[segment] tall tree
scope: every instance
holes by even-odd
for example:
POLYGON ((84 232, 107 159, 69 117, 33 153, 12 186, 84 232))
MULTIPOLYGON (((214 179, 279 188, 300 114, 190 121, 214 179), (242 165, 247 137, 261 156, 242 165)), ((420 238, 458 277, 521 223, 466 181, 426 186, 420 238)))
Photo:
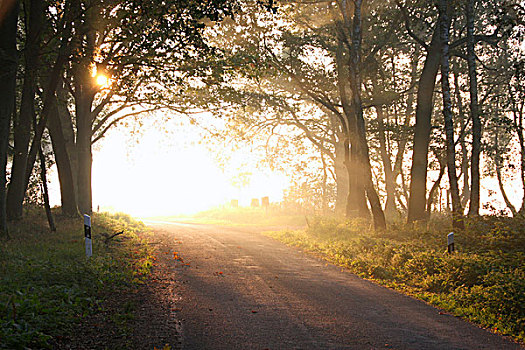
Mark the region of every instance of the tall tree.
POLYGON ((452 10, 448 0, 440 0, 438 4, 441 21, 439 24, 440 31, 441 51, 441 80, 443 103, 443 113, 445 124, 446 144, 447 164, 448 176, 452 201, 453 228, 463 229, 461 200, 460 200, 458 183, 455 160, 456 156, 455 148, 454 129, 454 125, 452 111, 452 103, 449 76, 450 72, 449 53, 449 40, 451 20, 451 14, 452 10))
MULTIPOLYGON (((183 66, 189 61, 204 58, 196 56, 204 52, 210 53, 202 37, 204 19, 214 21, 232 13, 235 2, 223 0, 193 1, 169 1, 161 3, 153 3, 137 0, 117 1, 60 1, 51 13, 56 13, 55 18, 48 19, 48 25, 58 38, 63 38, 51 72, 40 72, 49 78, 43 89, 42 107, 38 124, 27 157, 25 179, 20 176, 13 177, 9 187, 13 192, 13 213, 21 213, 23 199, 33 167, 41 137, 52 112, 56 113, 56 87, 64 81, 63 67, 67 68, 65 79, 74 102, 75 122, 65 119, 61 120, 63 130, 75 129, 75 147, 68 148, 69 158, 77 166, 69 166, 76 174, 76 198, 70 198, 67 212, 74 214, 77 200, 80 211, 91 213, 91 144, 101 138, 106 131, 124 117, 138 113, 124 113, 125 107, 155 105, 149 109, 158 108, 160 99, 166 104, 171 103, 163 95, 165 90, 174 89, 186 76, 191 75, 183 66), (110 86, 102 88, 94 83, 94 71, 107 75, 110 86), (73 148, 76 154, 70 154, 73 148)), ((50 126, 56 148, 61 142, 58 132, 60 128, 54 115, 50 126)), ((67 169, 68 158, 63 154, 59 156, 61 179, 72 179, 61 170, 67 169)), ((69 183, 67 193, 71 193, 72 187, 69 183)), ((63 109, 59 100, 58 110, 63 109)))
MULTIPOLYGON (((77 168, 72 165, 77 163, 72 160, 74 153, 74 133, 72 127, 71 118, 66 104, 57 96, 53 104, 53 110, 51 113, 48 128, 52 143, 53 151, 55 157, 55 161, 59 178, 62 215, 73 217, 79 215, 76 197, 74 170, 77 168), (68 131, 67 126, 71 126, 68 131)), ((57 89, 57 95, 60 95, 63 90, 60 83, 57 89)))
MULTIPOLYGON (((24 2, 24 12, 26 16, 26 34, 24 51, 24 74, 20 110, 13 122, 14 140, 14 153, 11 174, 11 179, 24 179, 26 173, 28 158, 28 152, 31 135, 31 129, 34 118, 36 118, 35 103, 35 95, 40 54, 40 43, 43 38, 43 26, 44 4, 43 0, 32 0, 24 2)), ((17 219, 22 217, 22 206, 12 204, 23 202, 25 193, 23 181, 19 181, 13 180, 10 184, 7 196, 7 204, 8 202, 7 214, 9 219, 17 219)))
POLYGON ((470 193, 469 216, 475 216, 479 215, 480 201, 480 160, 481 146, 482 126, 480 118, 478 98, 478 87, 476 67, 475 39, 474 32, 474 24, 475 16, 474 9, 476 0, 467 0, 466 8, 467 30, 467 55, 469 82, 470 102, 470 113, 473 125, 472 130, 472 140, 471 171, 471 186, 470 193))
MULTIPOLYGON (((303 6, 289 5, 277 14, 283 17, 283 21, 252 18, 247 30, 233 31, 228 38, 235 43, 234 56, 238 59, 232 63, 247 62, 255 66, 256 73, 266 72, 262 74, 247 74, 243 79, 253 79, 253 84, 246 88, 246 95, 253 96, 252 89, 258 89, 270 99, 277 94, 286 100, 294 100, 294 104, 315 105, 323 114, 333 116, 332 127, 336 126, 336 134, 340 143, 334 147, 336 151, 336 164, 341 155, 344 155, 349 191, 347 202, 347 216, 370 216, 365 189, 369 173, 366 164, 370 164, 370 156, 368 152, 368 128, 365 122, 364 109, 372 107, 363 95, 363 81, 369 79, 367 67, 375 54, 385 45, 384 40, 377 42, 370 39, 374 37, 389 38, 388 32, 385 28, 371 24, 376 18, 368 11, 383 12, 373 3, 366 2, 365 20, 360 14, 361 2, 343 1, 338 4, 324 3, 314 3, 303 6), (367 33, 366 46, 364 50, 361 37, 363 33, 367 33), (361 60, 361 50, 366 53, 361 60), (380 32, 371 34, 372 29, 380 32)), ((378 213, 382 212, 380 200, 374 201, 373 192, 378 192, 373 186, 368 186, 368 191, 374 204, 374 210, 378 213)), ((341 196, 345 191, 338 191, 338 203, 341 203, 341 196)), ((312 120, 316 117, 305 115, 305 119, 312 120)), ((343 167, 337 166, 336 173, 343 167)), ((392 18, 385 15, 385 20, 392 18)), ((337 176, 338 181, 344 177, 337 176)), ((228 77, 230 82, 235 80, 228 77)))
POLYGON ((6 175, 8 144, 9 139, 11 118, 14 111, 15 103, 16 75, 18 61, 16 44, 18 15, 19 9, 19 2, 15 0, 10 1, 2 1, 0 4, 0 77, 2 82, 0 85, 0 236, 8 235, 6 205, 6 175))
MULTIPOLYGON (((351 109, 351 115, 346 114, 348 125, 356 125, 354 130, 356 141, 353 146, 357 148, 359 170, 358 175, 362 180, 371 209, 375 228, 378 230, 386 230, 386 222, 381 203, 373 182, 369 150, 368 146, 361 94, 362 90, 361 69, 362 65, 361 58, 362 30, 362 0, 356 0, 354 3, 352 24, 351 31, 351 44, 349 49, 348 70, 349 85, 352 92, 351 109), (351 116, 356 119, 353 121, 349 120, 351 116)), ((346 9, 342 7, 343 16, 347 16, 346 9)), ((347 18, 344 22, 348 23, 347 18)))
MULTIPOLYGON (((25 172, 23 175, 12 176, 9 185, 8 203, 9 213, 13 214, 13 219, 21 218, 23 201, 29 182, 44 133, 49 115, 52 111, 52 107, 55 96, 55 91, 58 84, 61 79, 61 75, 73 49, 72 32, 72 20, 80 11, 78 1, 72 0, 64 3, 58 16, 55 31, 51 41, 59 47, 52 53, 51 66, 47 72, 47 77, 43 79, 45 82, 42 87, 42 106, 40 110, 40 117, 34 128, 34 135, 27 153, 23 152, 24 148, 20 147, 13 157, 22 157, 26 159, 25 172)), ((19 132, 30 132, 27 128, 19 129, 19 132)), ((29 105, 28 110, 32 111, 33 105, 29 105)))
MULTIPOLYGON (((428 152, 430 139, 431 125, 431 120, 433 109, 433 97, 437 74, 440 66, 442 45, 440 34, 440 24, 442 21, 441 12, 433 30, 432 39, 429 45, 420 39, 416 37, 416 40, 426 49, 427 53, 424 65, 418 84, 417 102, 413 143, 413 148, 412 163, 410 175, 410 195, 408 205, 408 212, 407 221, 410 223, 416 221, 427 219, 426 212, 426 188, 428 165, 428 152)), ((398 4, 404 13, 407 32, 412 33, 408 15, 405 8, 398 1, 398 4)))

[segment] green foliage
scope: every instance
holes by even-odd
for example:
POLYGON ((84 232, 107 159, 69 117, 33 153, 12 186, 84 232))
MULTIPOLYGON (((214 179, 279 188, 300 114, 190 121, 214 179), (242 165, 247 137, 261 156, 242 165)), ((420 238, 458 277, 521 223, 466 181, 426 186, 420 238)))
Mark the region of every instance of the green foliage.
POLYGON ((331 218, 317 218, 308 229, 301 231, 285 231, 268 233, 271 237, 312 252, 332 262, 345 267, 362 277, 375 280, 382 284, 407 292, 446 310, 521 341, 525 341, 525 265, 525 220, 521 218, 483 217, 467 222, 467 230, 455 234, 457 253, 450 255, 446 253, 446 225, 438 224, 445 218, 440 218, 426 227, 407 227, 401 224, 392 226, 386 233, 376 233, 362 220, 343 221, 331 218))
POLYGON ((93 257, 87 260, 85 256, 83 234, 83 224, 81 219, 58 221, 58 233, 49 234, 45 228, 45 222, 39 217, 30 217, 11 230, 12 240, 0 243, 0 349, 53 348, 53 339, 69 334, 76 330, 83 318, 101 308, 101 295, 106 292, 116 291, 131 286, 149 271, 152 263, 152 257, 146 245, 145 246, 135 233, 144 230, 144 225, 133 221, 130 217, 119 214, 112 216, 96 213, 93 217, 93 257), (104 231, 111 231, 125 229, 125 235, 119 236, 106 245, 100 233, 104 231))

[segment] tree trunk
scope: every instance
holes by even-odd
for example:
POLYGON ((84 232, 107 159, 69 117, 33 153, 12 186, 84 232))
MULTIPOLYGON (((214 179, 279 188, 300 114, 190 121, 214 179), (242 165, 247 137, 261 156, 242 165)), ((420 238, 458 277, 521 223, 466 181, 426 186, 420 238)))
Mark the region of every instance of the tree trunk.
POLYGON ((73 181, 74 192, 76 201, 78 200, 77 181, 76 176, 78 172, 78 165, 76 145, 76 140, 75 129, 73 125, 73 118, 68 108, 68 93, 62 83, 57 86, 57 105, 60 124, 62 128, 62 133, 70 163, 73 181))
POLYGON ((55 101, 50 117, 48 125, 48 129, 50 134, 58 172, 60 186, 62 213, 64 216, 73 217, 77 216, 78 213, 73 174, 67 146, 64 136, 59 114, 58 101, 55 101))
POLYGON ((383 108, 380 106, 376 106, 377 117, 378 127, 378 135, 380 147, 380 153, 383 165, 384 172, 385 176, 385 186, 387 194, 387 197, 385 205, 385 213, 386 217, 391 218, 395 216, 397 212, 396 208, 395 197, 396 186, 395 181, 390 154, 388 151, 386 143, 384 120, 385 117, 383 108))
POLYGON ((91 144, 92 130, 91 109, 93 98, 91 94, 85 94, 88 96, 78 96, 76 100, 76 115, 77 137, 77 142, 76 146, 77 150, 78 169, 77 178, 78 204, 78 208, 81 214, 86 214, 91 215, 92 211, 92 188, 91 184, 92 164, 92 153, 91 144))
POLYGON ((458 111, 459 126, 462 131, 459 137, 459 143, 461 150, 461 172, 463 179, 463 188, 461 194, 461 203, 462 207, 465 207, 469 201, 470 197, 469 176, 469 163, 468 152, 465 139, 465 135, 466 123, 461 94, 461 87, 459 81, 459 71, 460 71, 457 62, 453 65, 454 69, 454 87, 456 104, 458 111))
MULTIPOLYGON (((524 216, 525 212, 525 149, 524 118, 525 101, 517 100, 514 96, 514 92, 509 82, 507 86, 508 92, 508 96, 511 103, 511 109, 513 117, 513 122, 512 127, 518 137, 519 153, 520 151, 519 160, 519 177, 520 177, 523 194, 521 206, 518 213, 524 216)), ((496 158, 500 163, 499 165, 501 169, 502 158, 498 145, 498 133, 496 133, 495 141, 496 149, 496 158)), ((502 184, 500 184, 504 198, 506 197, 502 184)))
POLYGON ((515 206, 511 203, 506 193, 504 186, 504 184, 501 172, 501 166, 499 162, 496 162, 496 171, 498 183, 499 188, 505 203, 507 207, 511 212, 514 218, 515 217, 516 217, 518 213, 515 206))
POLYGON ((17 62, 17 57, 16 40, 19 5, 18 1, 10 2, 4 1, 0 3, 0 10, 6 15, 0 22, 0 75, 1 79, 0 90, 0 237, 8 235, 6 204, 6 181, 7 153, 9 141, 10 127, 11 118, 13 114, 15 105, 14 103, 15 99, 17 62))
POLYGON ((439 8, 441 20, 440 25, 441 29, 440 31, 442 48, 441 59, 441 76, 443 103, 443 111, 445 127, 446 139, 447 166, 450 189, 452 205, 453 228, 464 229, 462 210, 455 164, 455 151, 454 128, 451 99, 451 93, 449 79, 449 34, 451 21, 449 16, 450 10, 447 0, 440 0, 439 4, 439 8))
POLYGON ((85 21, 82 25, 85 34, 83 38, 84 46, 82 56, 73 69, 75 90, 76 136, 76 146, 78 166, 77 179, 77 198, 78 208, 81 214, 92 214, 92 147, 93 121, 95 117, 92 111, 93 103, 97 90, 91 74, 91 66, 94 62, 96 47, 97 28, 95 24, 99 18, 101 10, 99 4, 95 4, 86 11, 86 17, 85 21))
POLYGON ((405 176, 404 172, 402 168, 400 168, 400 172, 401 188, 403 196, 405 200, 405 204, 403 204, 403 208, 404 207, 406 212, 408 213, 408 202, 409 196, 408 187, 406 183, 405 176))
POLYGON ((19 117, 13 124, 14 128, 14 150, 13 161, 11 171, 11 179, 7 194, 7 217, 12 220, 21 218, 23 214, 22 204, 24 199, 26 189, 24 184, 28 157, 28 152, 31 134, 31 129, 32 123, 35 117, 35 95, 36 73, 38 69, 42 25, 43 23, 43 4, 42 0, 33 0, 25 2, 26 12, 28 13, 26 43, 24 50, 25 69, 19 117))
POLYGON ((417 96, 416 119, 414 134, 412 163, 410 177, 410 187, 407 222, 411 223, 420 220, 426 220, 426 189, 428 158, 428 152, 431 128, 431 119, 433 108, 433 94, 440 63, 441 49, 440 32, 441 14, 434 29, 433 36, 427 54, 425 62, 420 78, 417 96))
MULTIPOLYGON (((406 184, 405 177, 403 171, 403 165, 404 155, 408 139, 408 137, 401 137, 398 143, 398 151, 396 155, 393 172, 394 179, 394 183, 397 188, 397 181, 398 177, 401 177, 401 186, 402 192, 406 202, 408 202, 408 192, 406 184)), ((414 111, 414 94, 410 93, 407 98, 407 107, 405 112, 405 116, 404 125, 407 130, 410 126, 411 117, 414 111)), ((412 60, 411 65, 411 86, 414 85, 416 77, 417 70, 417 66, 419 59, 419 50, 417 47, 414 51, 412 60)), ((406 206, 403 204, 402 206, 404 211, 406 212, 406 206)), ((398 203, 402 204, 402 202, 398 199, 398 203)))
POLYGON ((436 156, 438 160, 440 167, 439 171, 438 178, 434 184, 433 184, 429 193, 426 208, 427 213, 427 217, 430 218, 432 209, 433 202, 436 195, 436 191, 440 188, 441 181, 447 167, 447 158, 445 157, 439 157, 439 155, 436 151, 436 156))
POLYGON ((321 188, 321 209, 322 215, 327 215, 329 212, 328 200, 327 185, 328 176, 327 169, 327 165, 325 160, 325 156, 321 150, 320 155, 320 156, 322 163, 322 170, 323 172, 321 188))
POLYGON ((496 127, 494 139, 495 151, 496 151, 495 158, 495 164, 496 172, 498 183, 499 188, 505 203, 507 207, 511 212, 514 218, 518 213, 514 205, 510 201, 506 193, 502 176, 501 170, 503 161, 499 151, 499 139, 498 135, 499 131, 497 127, 496 127))
POLYGON ((519 212, 522 216, 525 212, 525 141, 523 125, 523 103, 519 108, 517 105, 515 99, 511 97, 513 105, 514 125, 513 125, 518 137, 518 140, 520 152, 520 176, 522 188, 524 194, 522 198, 522 203, 519 212))
POLYGON ((361 217, 365 218, 369 216, 369 211, 366 202, 365 186, 362 177, 362 173, 361 158, 358 151, 357 126, 355 116, 355 112, 352 106, 352 102, 349 97, 348 84, 349 84, 348 65, 345 61, 344 48, 344 41, 343 36, 346 30, 340 29, 340 35, 338 38, 338 46, 336 54, 336 64, 338 75, 337 83, 343 111, 343 116, 344 120, 342 124, 344 136, 344 162, 348 176, 348 194, 346 204, 346 217, 361 217))
POLYGON ((375 229, 381 231, 386 230, 386 221, 379 197, 373 183, 369 152, 366 136, 366 129, 361 98, 361 81, 360 70, 361 60, 362 26, 361 10, 362 0, 354 0, 354 10, 352 34, 352 43, 350 52, 349 69, 349 81, 352 92, 352 115, 355 119, 356 130, 357 152, 359 156, 360 164, 360 177, 363 181, 367 197, 371 208, 375 229))
POLYGON ((366 193, 362 178, 361 166, 357 149, 357 145, 350 146, 348 142, 345 142, 345 166, 347 171, 348 185, 349 190, 348 192, 346 204, 346 217, 358 217, 365 218, 369 217, 369 212, 366 200, 366 193))
POLYGON ((481 146, 481 137, 482 129, 479 111, 477 79, 474 30, 474 0, 467 0, 467 59, 469 75, 470 95, 470 111, 473 124, 472 135, 473 135, 472 144, 471 167, 471 183, 470 202, 468 215, 472 217, 479 215, 480 201, 480 173, 479 166, 481 146))
POLYGON ((52 70, 50 78, 44 93, 44 101, 40 119, 35 129, 35 134, 28 153, 23 191, 24 195, 27 189, 36 158, 43 134, 47 124, 48 119, 55 96, 55 90, 62 73, 62 71, 69 55, 61 49, 62 52, 59 55, 52 70))
POLYGON ((348 194, 349 182, 347 170, 345 167, 345 158, 344 142, 341 141, 344 136, 338 137, 337 141, 335 144, 335 159, 334 166, 336 181, 336 196, 335 211, 336 215, 340 216, 344 216, 345 214, 346 203, 348 194))
POLYGON ((336 53, 336 65, 338 76, 338 87, 344 114, 344 129, 347 136, 345 142, 345 159, 350 181, 350 190, 348 198, 347 215, 351 213, 351 204, 358 204, 364 215, 366 203, 360 204, 360 198, 355 202, 355 194, 361 195, 361 189, 364 189, 372 210, 373 219, 376 230, 386 230, 386 223, 380 201, 373 183, 366 134, 361 97, 361 79, 360 75, 362 32, 361 6, 363 0, 354 0, 353 5, 353 17, 351 21, 349 16, 350 12, 346 2, 341 9, 344 21, 338 23, 338 45, 336 53), (345 56, 345 42, 348 42, 348 33, 351 33, 351 43, 349 52, 345 56), (352 157, 350 157, 349 142, 352 146, 352 157), (354 195, 354 201, 350 200, 354 195))
POLYGON ((51 210, 49 199, 49 193, 47 183, 46 167, 45 158, 44 154, 41 147, 40 147, 39 151, 39 155, 41 168, 41 175, 42 193, 46 215, 51 232, 56 232, 56 228, 53 216, 51 210))
POLYGON ((363 181, 366 194, 371 209, 375 229, 381 231, 386 230, 386 221, 379 197, 373 183, 369 153, 366 137, 366 133, 360 96, 354 96, 354 102, 356 105, 356 112, 358 123, 359 151, 360 161, 358 172, 359 176, 363 181))
MULTIPOLYGON (((22 187, 16 187, 20 192, 14 197, 18 200, 14 205, 22 207, 23 199, 25 195, 33 169, 34 164, 40 147, 41 139, 45 130, 50 111, 55 97, 55 93, 58 83, 61 79, 62 73, 65 65, 68 60, 72 48, 70 43, 71 35, 71 23, 66 19, 66 25, 61 34, 61 38, 57 56, 54 64, 50 71, 48 81, 44 89, 43 104, 39 121, 34 131, 34 136, 27 156, 26 169, 24 176, 24 183, 22 187)), ((75 16, 73 12, 69 7, 65 13, 68 18, 75 16)))

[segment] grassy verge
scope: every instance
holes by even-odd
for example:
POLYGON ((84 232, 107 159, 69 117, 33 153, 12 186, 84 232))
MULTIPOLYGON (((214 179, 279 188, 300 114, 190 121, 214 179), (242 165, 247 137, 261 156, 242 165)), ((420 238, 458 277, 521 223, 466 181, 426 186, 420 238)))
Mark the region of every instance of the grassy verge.
POLYGON ((299 247, 316 254, 329 261, 347 268, 360 276, 410 294, 457 315, 468 319, 503 335, 509 335, 521 342, 525 341, 525 240, 525 220, 496 217, 484 217, 468 223, 466 231, 455 233, 457 253, 450 255, 446 253, 446 238, 448 223, 438 220, 423 228, 408 228, 403 225, 392 225, 386 233, 376 233, 370 230, 368 223, 361 221, 344 221, 326 218, 316 218, 306 230, 271 232, 266 234, 287 244, 299 247))
POLYGON ((104 294, 123 290, 141 282, 153 263, 153 257, 148 247, 136 233, 145 231, 145 226, 124 215, 93 214, 93 257, 87 260, 85 256, 82 219, 59 219, 57 223, 58 230, 55 234, 49 232, 43 217, 30 213, 23 221, 11 226, 10 233, 11 239, 7 241, 0 241, 0 349, 52 348, 61 337, 67 336, 79 331, 78 325, 88 316, 100 310, 104 294), (123 229, 125 233, 105 243, 103 233, 112 233, 123 229))
POLYGON ((214 208, 200 212, 190 217, 181 218, 179 217, 160 217, 155 219, 166 221, 174 220, 177 221, 186 221, 196 223, 235 226, 286 226, 301 227, 305 225, 305 216, 300 214, 283 212, 278 208, 270 207, 267 209, 260 207, 255 208, 249 207, 242 207, 234 208, 227 206, 214 208))

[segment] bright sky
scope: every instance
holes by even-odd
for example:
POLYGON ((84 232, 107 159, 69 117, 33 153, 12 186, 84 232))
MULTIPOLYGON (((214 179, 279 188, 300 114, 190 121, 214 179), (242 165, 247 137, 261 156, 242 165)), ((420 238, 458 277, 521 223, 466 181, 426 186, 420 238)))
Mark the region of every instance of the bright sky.
MULTIPOLYGON (((205 145, 200 143, 202 130, 186 121, 181 117, 175 117, 171 120, 162 123, 146 120, 139 135, 132 135, 133 127, 121 127, 110 130, 105 138, 94 148, 93 161, 93 207, 95 211, 100 204, 100 210, 121 211, 137 216, 189 214, 215 206, 227 203, 232 199, 238 199, 241 205, 248 205, 251 198, 270 196, 270 201, 280 201, 288 182, 282 175, 262 171, 253 166, 237 170, 254 173, 247 187, 239 189, 233 187, 227 175, 219 167, 205 145)), ((240 150, 234 154, 233 159, 238 163, 239 158, 247 160, 251 156, 249 150, 240 150)), ((230 168, 227 173, 233 173, 230 168)))
MULTIPOLYGON (((272 202, 282 201, 284 189, 289 188, 289 180, 282 174, 258 168, 254 153, 249 149, 241 149, 232 154, 227 171, 223 171, 203 140, 202 129, 189 123, 187 119, 175 116, 168 121, 160 122, 160 118, 147 117, 140 129, 140 134, 133 133, 133 126, 114 128, 107 133, 106 137, 97 142, 93 150, 93 211, 99 206, 101 211, 122 211, 138 217, 190 214, 227 203, 232 199, 238 199, 241 206, 249 206, 251 198, 269 197, 272 202), (232 186, 233 178, 239 173, 251 173, 250 182, 242 188, 232 186)), ((505 208, 496 180, 492 178, 482 180, 482 202, 489 203, 498 210, 505 208)), ((506 176, 508 195, 518 208, 522 197, 521 187, 515 177, 506 176)), ((60 198, 56 168, 50 170, 51 205, 60 205, 60 198)), ((224 149, 216 149, 216 152, 228 152, 224 149)), ((482 213, 490 213, 490 210, 482 209, 482 213)))

